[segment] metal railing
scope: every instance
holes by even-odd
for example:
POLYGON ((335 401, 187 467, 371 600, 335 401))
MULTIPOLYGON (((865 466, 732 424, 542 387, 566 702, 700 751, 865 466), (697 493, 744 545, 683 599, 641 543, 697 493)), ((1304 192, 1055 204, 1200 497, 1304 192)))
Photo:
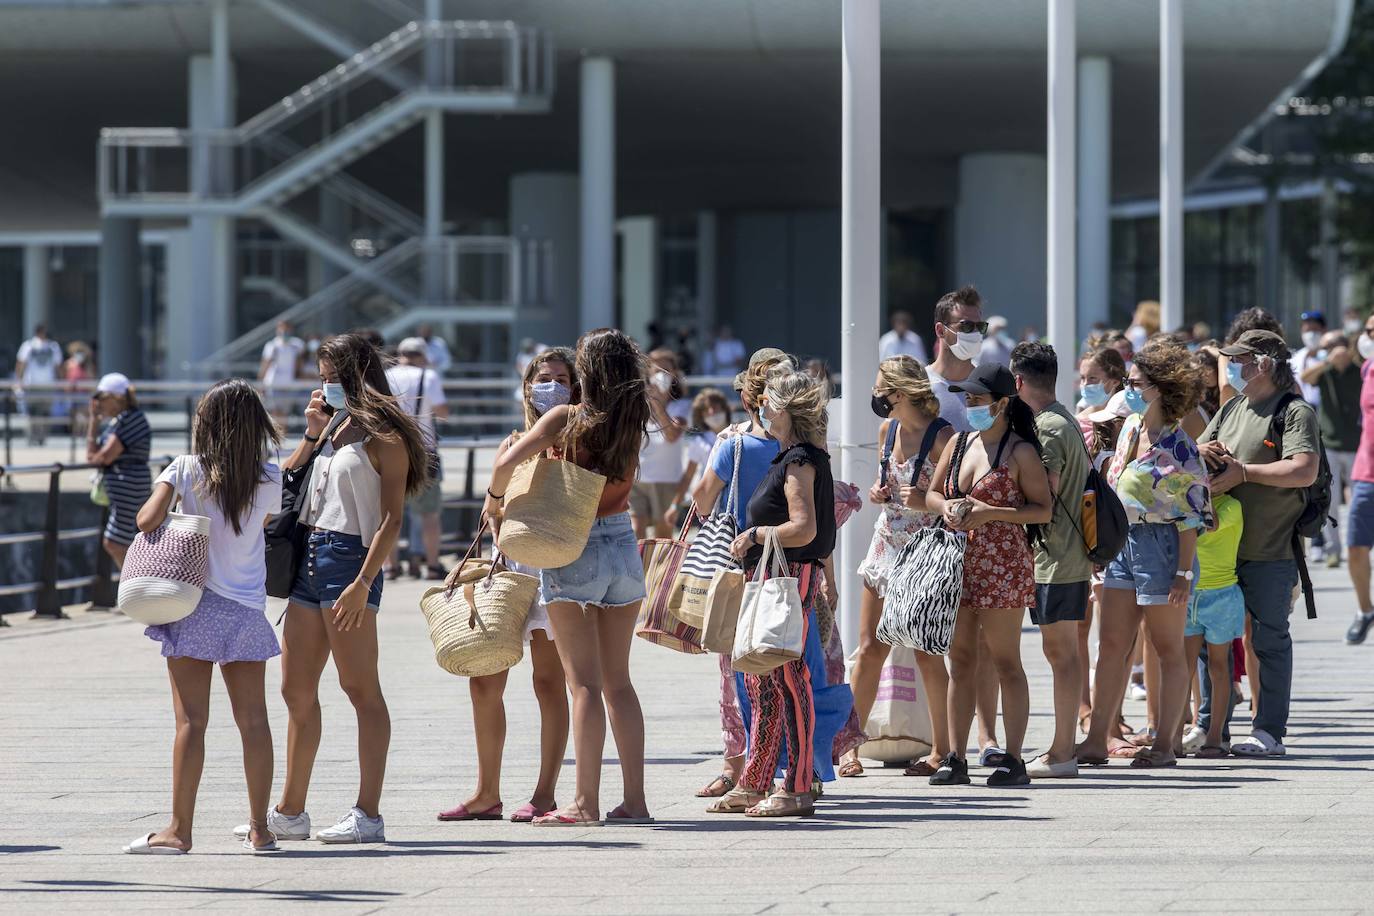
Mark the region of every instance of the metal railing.
POLYGON ((100 196, 108 213, 120 202, 188 203, 221 200, 252 207, 270 202, 308 182, 319 180, 410 124, 432 106, 492 113, 547 110, 553 90, 555 67, 551 40, 543 31, 506 22, 410 22, 237 127, 223 130, 189 130, 173 128, 104 128, 101 133, 98 166, 100 196))
MULTIPOLYGON (((97 544, 95 570, 91 575, 60 579, 59 545, 66 541, 100 539, 108 519, 109 507, 103 510, 100 526, 62 529, 60 520, 61 480, 63 473, 98 470, 99 466, 87 463, 59 464, 6 466, 0 472, 5 477, 28 474, 47 474, 49 478, 46 501, 44 529, 37 531, 0 534, 0 546, 42 542, 39 580, 27 582, 0 582, 0 597, 32 594, 36 595, 34 611, 37 617, 60 619, 65 617, 60 596, 61 592, 90 587, 93 606, 112 608, 118 603, 112 558, 97 544)), ((170 456, 161 456, 148 462, 165 466, 173 460, 170 456)), ((7 625, 0 613, 0 626, 7 625)))

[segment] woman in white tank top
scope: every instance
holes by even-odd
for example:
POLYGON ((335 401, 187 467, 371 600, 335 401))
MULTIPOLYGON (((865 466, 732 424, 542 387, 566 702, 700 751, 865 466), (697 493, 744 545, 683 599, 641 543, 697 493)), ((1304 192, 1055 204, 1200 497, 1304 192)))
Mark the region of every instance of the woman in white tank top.
POLYGON ((390 718, 377 675, 377 618, 383 585, 380 572, 399 535, 406 496, 425 486, 428 462, 420 429, 389 393, 383 355, 362 335, 346 334, 327 339, 319 349, 320 390, 315 390, 305 411, 307 433, 284 467, 289 470, 306 464, 313 450, 319 449, 303 499, 300 521, 311 528, 307 549, 290 596, 283 635, 283 694, 290 714, 286 779, 280 801, 269 814, 269 828, 281 839, 308 839, 312 833, 305 803, 321 729, 318 689, 323 666, 332 654, 341 686, 355 707, 359 736, 360 787, 355 805, 336 825, 321 831, 314 838, 327 843, 384 842, 385 836, 379 805, 390 735, 390 718))

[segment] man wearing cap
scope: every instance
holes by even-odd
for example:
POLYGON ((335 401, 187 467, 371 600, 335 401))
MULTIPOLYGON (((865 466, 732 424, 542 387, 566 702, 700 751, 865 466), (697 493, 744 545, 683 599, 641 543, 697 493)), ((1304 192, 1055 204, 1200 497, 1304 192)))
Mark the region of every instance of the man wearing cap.
POLYGON ((1291 360, 1293 373, 1298 380, 1304 399, 1316 409, 1320 406, 1320 387, 1303 379, 1308 369, 1321 362, 1321 340, 1327 329, 1324 313, 1320 311, 1306 311, 1301 314, 1301 333, 1302 347, 1292 354, 1291 360))
MULTIPOLYGON (((439 373, 427 367, 429 343, 422 337, 410 337, 401 341, 397 349, 398 363, 386 371, 389 386, 400 407, 415 417, 430 457, 431 478, 423 491, 406 501, 411 523, 407 526, 412 576, 433 580, 442 579, 447 575, 440 561, 442 490, 442 467, 439 459, 435 418, 447 419, 449 412, 439 373), (423 548, 425 568, 420 567, 421 544, 423 548)), ((399 564, 389 564, 388 573, 393 577, 399 574, 399 564)))
POLYGON ((1319 469, 1317 416, 1309 403, 1290 394, 1295 383, 1289 349, 1280 335, 1268 330, 1249 330, 1220 352, 1228 358, 1228 383, 1240 393, 1213 418, 1200 441, 1200 450, 1212 473, 1211 492, 1232 494, 1242 505, 1245 523, 1237 555, 1237 574, 1251 621, 1253 644, 1259 660, 1259 698, 1251 736, 1233 745, 1233 754, 1254 757, 1282 756, 1290 704, 1293 658, 1289 621, 1298 574, 1291 536, 1306 504, 1303 489, 1315 482, 1319 469), (1281 445, 1273 441, 1272 421, 1281 408, 1284 428, 1281 445))

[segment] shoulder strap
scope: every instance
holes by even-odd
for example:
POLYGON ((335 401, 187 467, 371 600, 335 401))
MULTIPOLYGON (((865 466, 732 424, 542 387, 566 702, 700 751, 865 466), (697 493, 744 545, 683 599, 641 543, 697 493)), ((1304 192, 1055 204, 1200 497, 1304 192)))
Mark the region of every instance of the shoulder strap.
POLYGON ((959 484, 962 462, 966 453, 968 440, 970 433, 960 432, 956 437, 953 450, 947 471, 947 475, 943 485, 943 494, 946 499, 958 498, 961 494, 959 484))
POLYGON ((1296 393, 1290 391, 1281 395, 1275 407, 1270 423, 1271 439, 1274 444, 1277 457, 1282 458, 1282 441, 1286 428, 1286 416, 1288 409, 1294 401, 1302 400, 1300 396, 1296 393))
POLYGON ((726 513, 738 520, 739 490, 739 473, 742 460, 743 434, 737 434, 734 438, 733 466, 729 492, 726 503, 726 513))
POLYGON ((1235 404, 1241 399, 1242 395, 1238 394, 1221 406, 1218 412, 1216 420, 1216 424, 1213 428, 1212 434, 1209 441, 1216 441, 1219 439, 1220 429, 1225 420, 1230 414, 1235 404))
POLYGON ((900 428, 900 421, 894 418, 888 421, 888 430, 882 450, 880 462, 880 487, 886 487, 890 469, 891 458, 900 428))
POLYGON ((422 407, 425 395, 426 369, 422 368, 421 376, 419 382, 417 398, 414 412, 414 416, 418 419, 422 412, 422 407))
POLYGON ((919 476, 920 470, 930 453, 940 432, 949 427, 950 423, 942 418, 937 417, 927 426, 916 462, 916 475, 919 476))
POLYGON ((995 469, 1001 466, 1001 462, 1004 450, 1013 432, 1009 422, 1008 426, 1000 440, 995 456, 989 469, 995 469))

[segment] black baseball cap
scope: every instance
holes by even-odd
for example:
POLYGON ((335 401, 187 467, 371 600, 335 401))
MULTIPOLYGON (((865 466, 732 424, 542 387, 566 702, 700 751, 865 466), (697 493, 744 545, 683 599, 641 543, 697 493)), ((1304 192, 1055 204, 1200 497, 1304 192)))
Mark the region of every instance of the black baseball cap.
POLYGON ((976 367, 967 379, 949 385, 949 392, 978 395, 990 395, 996 398, 1012 397, 1017 393, 1015 377, 1007 367, 998 363, 985 363, 976 367))

